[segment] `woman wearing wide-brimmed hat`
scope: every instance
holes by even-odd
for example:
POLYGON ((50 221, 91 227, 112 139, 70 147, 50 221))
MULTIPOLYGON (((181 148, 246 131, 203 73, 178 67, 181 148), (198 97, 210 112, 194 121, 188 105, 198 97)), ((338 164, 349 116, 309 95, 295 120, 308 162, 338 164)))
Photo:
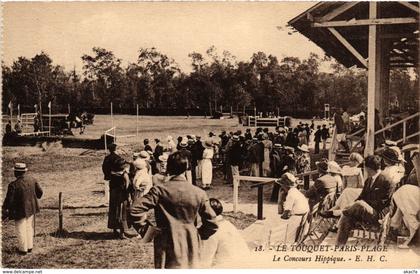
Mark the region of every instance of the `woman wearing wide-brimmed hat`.
POLYGON ((213 144, 211 140, 206 140, 204 144, 205 149, 204 149, 203 153, 202 166, 201 177, 202 175, 202 183, 203 189, 209 189, 212 182, 212 172, 213 174, 212 168, 213 170, 212 162, 213 154, 214 156, 213 144))
POLYGON ((405 162, 403 158, 402 154, 399 148, 395 146, 390 147, 386 147, 382 153, 382 159, 385 165, 385 169, 380 173, 389 181, 395 186, 399 184, 405 173, 404 162, 405 162))
POLYGON ((296 151, 296 170, 297 174, 303 173, 311 171, 311 167, 310 164, 311 162, 309 153, 309 149, 307 145, 306 144, 302 144, 300 147, 299 145, 296 151))

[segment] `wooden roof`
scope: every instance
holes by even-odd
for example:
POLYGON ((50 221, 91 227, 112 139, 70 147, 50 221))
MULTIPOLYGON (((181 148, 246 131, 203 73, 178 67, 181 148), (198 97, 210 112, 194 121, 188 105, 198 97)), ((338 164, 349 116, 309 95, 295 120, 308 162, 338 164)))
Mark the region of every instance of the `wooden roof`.
MULTIPOLYGON (((308 38, 324 50, 327 56, 331 56, 347 67, 355 66, 362 67, 366 67, 363 59, 367 60, 368 54, 369 14, 369 2, 320 2, 288 22, 287 24, 308 38), (348 43, 346 47, 346 40, 348 43)), ((390 67, 418 67, 419 47, 419 2, 378 2, 378 19, 376 23, 381 26, 380 37, 381 41, 389 45, 390 67)))

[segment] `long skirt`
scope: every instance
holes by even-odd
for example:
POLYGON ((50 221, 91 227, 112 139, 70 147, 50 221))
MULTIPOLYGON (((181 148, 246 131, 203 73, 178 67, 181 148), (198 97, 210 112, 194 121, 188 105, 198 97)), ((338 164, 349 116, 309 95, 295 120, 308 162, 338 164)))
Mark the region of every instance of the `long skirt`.
POLYGON ((212 182, 212 175, 213 171, 212 168, 212 164, 211 159, 204 159, 200 162, 202 162, 201 177, 202 175, 202 184, 205 185, 210 185, 212 182))
POLYGON ((270 150, 268 148, 264 148, 264 153, 263 170, 263 175, 264 177, 268 177, 270 174, 270 150))
POLYGON ((129 206, 128 203, 128 198, 125 191, 120 189, 116 188, 114 189, 110 189, 109 211, 108 214, 108 229, 127 229, 128 225, 127 224, 127 211, 129 206))

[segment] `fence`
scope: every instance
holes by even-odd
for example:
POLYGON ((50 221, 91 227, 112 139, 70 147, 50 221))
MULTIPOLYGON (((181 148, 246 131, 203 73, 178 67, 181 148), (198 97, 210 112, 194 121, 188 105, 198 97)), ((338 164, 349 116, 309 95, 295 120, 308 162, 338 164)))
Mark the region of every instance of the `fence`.
MULTIPOLYGON (((104 132, 104 145, 105 153, 108 149, 108 145, 110 144, 108 137, 107 139, 108 136, 112 138, 111 141, 112 139, 111 143, 115 143, 119 140, 124 139, 136 137, 136 135, 117 135, 117 131, 116 127, 112 127, 104 132)), ((119 145, 120 145, 124 144, 120 142, 119 145)))

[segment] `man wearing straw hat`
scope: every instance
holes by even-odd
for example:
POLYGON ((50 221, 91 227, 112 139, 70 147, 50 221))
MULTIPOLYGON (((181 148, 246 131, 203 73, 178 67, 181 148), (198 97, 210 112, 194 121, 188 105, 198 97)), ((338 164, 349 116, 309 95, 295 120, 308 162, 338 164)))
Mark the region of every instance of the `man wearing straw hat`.
POLYGON ((41 198, 43 193, 42 189, 38 183, 34 178, 25 175, 28 170, 25 163, 16 163, 14 167, 14 173, 16 180, 9 184, 5 200, 2 209, 2 218, 8 218, 15 221, 18 243, 18 252, 21 256, 31 252, 33 248, 34 226, 34 215, 39 212, 39 207, 37 199, 41 198))

